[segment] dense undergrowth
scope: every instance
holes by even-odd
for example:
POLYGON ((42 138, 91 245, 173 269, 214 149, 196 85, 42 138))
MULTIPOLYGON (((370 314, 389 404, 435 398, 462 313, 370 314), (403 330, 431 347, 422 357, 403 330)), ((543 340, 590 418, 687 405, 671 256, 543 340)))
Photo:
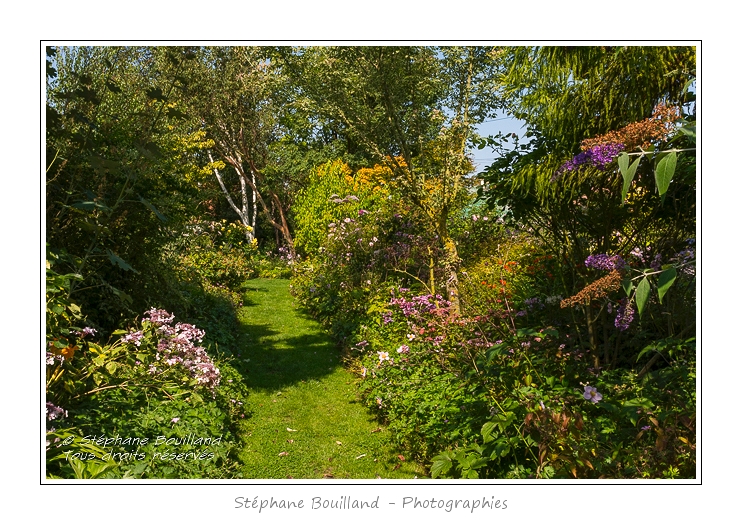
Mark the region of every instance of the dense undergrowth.
POLYGON ((232 355, 241 343, 236 312, 243 300, 238 286, 244 286, 244 276, 254 272, 244 254, 234 258, 227 268, 210 264, 213 259, 227 259, 230 252, 214 246, 203 246, 203 240, 184 246, 179 266, 182 276, 177 315, 162 309, 150 308, 135 321, 109 332, 89 326, 85 310, 68 298, 70 282, 82 277, 76 274, 56 274, 55 254, 50 251, 47 261, 47 344, 46 365, 47 473, 48 477, 109 478, 232 478, 237 470, 238 423, 248 414, 246 376, 243 366, 232 355), (204 252, 208 253, 209 263, 204 263, 204 252))
POLYGON ((674 252, 635 248, 624 256, 593 256, 573 267, 565 266, 565 256, 509 217, 506 209, 490 211, 470 205, 456 221, 463 260, 460 272, 461 314, 453 314, 434 261, 439 255, 422 218, 388 205, 372 207, 364 197, 363 186, 330 164, 319 170, 318 179, 334 177, 338 195, 323 202, 327 210, 314 215, 326 217, 326 233, 312 241, 319 247, 296 268, 292 287, 296 296, 345 348, 348 364, 357 374, 360 394, 371 411, 393 431, 397 442, 428 465, 433 477, 542 478, 691 478, 695 476, 695 346, 694 331, 695 277, 692 266, 693 240, 677 244, 674 252), (642 297, 642 318, 635 313, 636 288, 648 275, 659 279, 660 296, 642 297), (650 263, 661 259, 671 263, 653 270, 650 263), (673 289, 666 288, 668 275, 672 276, 673 289))

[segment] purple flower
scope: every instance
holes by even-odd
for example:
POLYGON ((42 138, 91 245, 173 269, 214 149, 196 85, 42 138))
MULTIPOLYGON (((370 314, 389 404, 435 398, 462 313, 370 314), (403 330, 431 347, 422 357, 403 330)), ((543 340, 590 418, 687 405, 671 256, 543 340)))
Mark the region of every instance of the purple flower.
POLYGON ((653 259, 650 265, 650 266, 653 270, 658 271, 661 269, 661 262, 662 258, 661 254, 657 254, 653 259))
POLYGON ((359 209, 361 210, 358 210, 358 215, 361 216, 362 216, 369 213, 369 212, 363 209, 359 209))
POLYGON ((641 430, 645 431, 650 430, 651 427, 648 425, 641 427, 641 430))
POLYGON ((155 309, 154 307, 144 313, 143 320, 149 321, 154 324, 158 326, 166 325, 170 323, 174 319, 174 315, 167 312, 167 311, 160 309, 155 309))
POLYGON ((586 166, 591 166, 596 167, 602 170, 615 159, 618 154, 626 148, 622 143, 608 143, 606 144, 599 144, 587 150, 580 153, 562 165, 555 173, 552 177, 552 182, 557 180, 563 173, 570 171, 577 171, 586 166))
POLYGON ((544 306, 540 298, 538 297, 534 297, 527 299, 524 301, 527 308, 532 309, 536 307, 543 308, 544 308, 544 306))
POLYGON ((46 402, 46 410, 47 420, 49 421, 66 417, 68 415, 67 411, 57 406, 50 402, 46 402))
POLYGON ((585 260, 585 267, 603 270, 613 270, 617 269, 620 270, 628 267, 627 263, 619 256, 617 255, 610 256, 606 254, 597 254, 591 255, 585 260))
POLYGON ((409 353, 409 347, 406 345, 401 345, 397 350, 398 353, 405 353, 403 354, 409 353))
POLYGON ((620 302, 614 324, 621 331, 627 330, 634 318, 634 310, 631 303, 628 299, 624 299, 620 301, 620 302))
POLYGON ((138 331, 136 332, 132 332, 121 338, 122 342, 127 343, 132 343, 138 347, 141 345, 141 340, 143 337, 143 332, 138 331))
POLYGON ((98 330, 89 327, 85 327, 82 331, 78 331, 76 332, 78 336, 83 338, 89 335, 95 335, 97 331, 98 330))
POLYGON ((596 387, 591 386, 587 385, 583 388, 585 389, 583 396, 586 400, 592 401, 594 403, 598 403, 604 397, 597 391, 596 387))

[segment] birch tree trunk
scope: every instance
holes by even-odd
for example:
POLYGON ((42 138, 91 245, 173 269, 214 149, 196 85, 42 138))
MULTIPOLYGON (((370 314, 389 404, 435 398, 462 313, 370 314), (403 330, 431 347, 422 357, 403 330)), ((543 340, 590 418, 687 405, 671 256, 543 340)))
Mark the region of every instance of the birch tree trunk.
MULTIPOLYGON (((241 197, 241 201, 242 207, 240 208, 236 205, 229 191, 224 183, 222 175, 217 168, 213 165, 213 171, 226 198, 231 207, 238 215, 242 223, 246 228, 246 239, 251 244, 255 238, 255 229, 254 225, 255 219, 255 210, 253 209, 252 223, 250 219, 248 203, 247 186, 243 178, 240 175, 241 197)), ((212 165, 215 163, 211 151, 207 151, 209 159, 212 165)), ((255 192, 253 189, 253 203, 255 198, 255 192)))

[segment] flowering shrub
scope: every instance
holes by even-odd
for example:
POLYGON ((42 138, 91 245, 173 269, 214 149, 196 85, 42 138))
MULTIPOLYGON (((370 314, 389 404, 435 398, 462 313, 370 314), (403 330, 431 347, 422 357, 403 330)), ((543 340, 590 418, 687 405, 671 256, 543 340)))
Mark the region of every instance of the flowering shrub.
MULTIPOLYGON (((388 423, 397 440, 408 452, 421 459, 427 458, 437 450, 454 442, 467 442, 476 435, 467 423, 472 414, 486 412, 484 397, 479 393, 468 392, 458 376, 456 364, 462 356, 456 346, 461 340, 453 333, 461 328, 451 321, 449 314, 450 303, 439 295, 417 294, 406 288, 396 288, 384 304, 376 304, 375 314, 356 336, 362 339, 352 346, 351 352, 361 379, 360 387, 363 398, 369 407, 388 423)), ((472 339, 471 344, 483 344, 472 339)))
MULTIPOLYGON (((201 344, 206 332, 189 323, 175 322, 175 316, 162 309, 153 308, 144 313, 140 326, 114 333, 118 338, 112 343, 104 345, 93 342, 97 331, 89 327, 73 330, 77 338, 74 350, 56 352, 53 346, 46 355, 47 377, 47 476, 52 477, 199 477, 227 477, 234 462, 233 455, 235 425, 245 416, 244 400, 246 393, 241 374, 222 356, 219 365, 201 344), (81 438, 87 435, 122 435, 154 438, 158 436, 180 437, 195 433, 204 436, 222 437, 209 460, 195 463, 161 462, 154 460, 154 452, 163 452, 153 443, 138 449, 134 458, 131 450, 119 445, 104 449, 81 438), (113 461, 114 453, 128 460, 113 461)), ((192 446, 183 446, 178 452, 196 451, 192 446)))
POLYGON ((546 252, 527 235, 511 230, 508 237, 498 239, 500 245, 493 255, 483 255, 473 266, 466 268, 462 275, 462 295, 465 313, 472 316, 493 312, 503 320, 509 318, 508 310, 521 317, 528 315, 532 321, 552 312, 552 307, 561 300, 561 289, 555 281, 557 266, 554 257, 546 252))
POLYGON ((604 170, 609 164, 615 160, 619 153, 625 149, 624 144, 618 143, 604 143, 602 144, 597 144, 583 151, 562 165, 555 173, 552 178, 552 181, 556 181, 566 172, 577 171, 584 167, 589 166, 604 170))
POLYGON ((386 195, 378 186, 372 170, 362 170, 354 176, 349 166, 338 159, 315 168, 309 175, 308 185, 297 194, 294 209, 297 228, 295 238, 296 247, 305 254, 313 256, 326 241, 328 223, 338 223, 346 217, 354 218, 363 216, 371 209, 378 208, 382 198, 386 195))
POLYGON ((219 370, 215 366, 203 347, 197 346, 193 342, 201 342, 206 332, 186 323, 171 324, 175 316, 164 311, 153 308, 143 314, 142 330, 129 332, 120 340, 131 349, 142 352, 142 340, 157 340, 157 344, 154 350, 154 361, 144 354, 139 353, 147 359, 139 364, 146 367, 149 374, 156 375, 168 368, 178 368, 190 379, 193 386, 207 388, 213 395, 221 379, 219 370))
POLYGON ((375 303, 377 296, 396 283, 423 283, 429 279, 431 257, 437 257, 438 251, 431 247, 433 239, 428 235, 415 233, 421 229, 419 225, 397 214, 391 215, 380 208, 360 215, 349 214, 337 221, 328 224, 326 238, 316 253, 296 266, 292 286, 293 293, 316 318, 327 325, 338 338, 345 338, 355 331, 375 303))

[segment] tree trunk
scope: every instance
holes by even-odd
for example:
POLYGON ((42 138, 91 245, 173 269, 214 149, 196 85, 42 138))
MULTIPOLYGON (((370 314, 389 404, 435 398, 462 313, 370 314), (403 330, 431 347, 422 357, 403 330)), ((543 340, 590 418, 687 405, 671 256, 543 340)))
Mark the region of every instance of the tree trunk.
POLYGON ((441 265, 443 269, 446 280, 445 284, 446 288, 446 299, 451 303, 450 312, 457 317, 461 312, 459 293, 458 271, 460 264, 460 260, 455 242, 450 236, 447 229, 447 209, 440 213, 437 230, 443 247, 444 255, 441 265))
MULTIPOLYGON (((223 159, 233 167, 240 177, 242 182, 246 183, 253 191, 253 197, 257 199, 263 209, 266 217, 271 224, 280 231, 292 256, 295 256, 295 251, 293 241, 283 209, 283 207, 278 196, 275 192, 268 190, 268 194, 272 205, 274 205, 279 215, 278 221, 274 217, 265 200, 257 188, 257 182, 262 179, 261 174, 254 164, 251 158, 246 160, 249 165, 250 176, 249 177, 242 160, 241 154, 237 153, 233 156, 230 154, 223 154, 223 159)), ((225 146, 222 150, 226 151, 225 146)))
MULTIPOLYGON (((228 202, 232 208, 238 215, 242 223, 246 228, 246 238, 249 243, 251 243, 255 236, 254 226, 252 226, 249 217, 247 193, 245 181, 240 176, 241 192, 241 201, 242 205, 241 209, 236 205, 224 183, 222 176, 218 169, 214 166, 213 171, 228 202)), ((209 159, 212 164, 214 163, 213 157, 211 151, 207 151, 209 159)))

